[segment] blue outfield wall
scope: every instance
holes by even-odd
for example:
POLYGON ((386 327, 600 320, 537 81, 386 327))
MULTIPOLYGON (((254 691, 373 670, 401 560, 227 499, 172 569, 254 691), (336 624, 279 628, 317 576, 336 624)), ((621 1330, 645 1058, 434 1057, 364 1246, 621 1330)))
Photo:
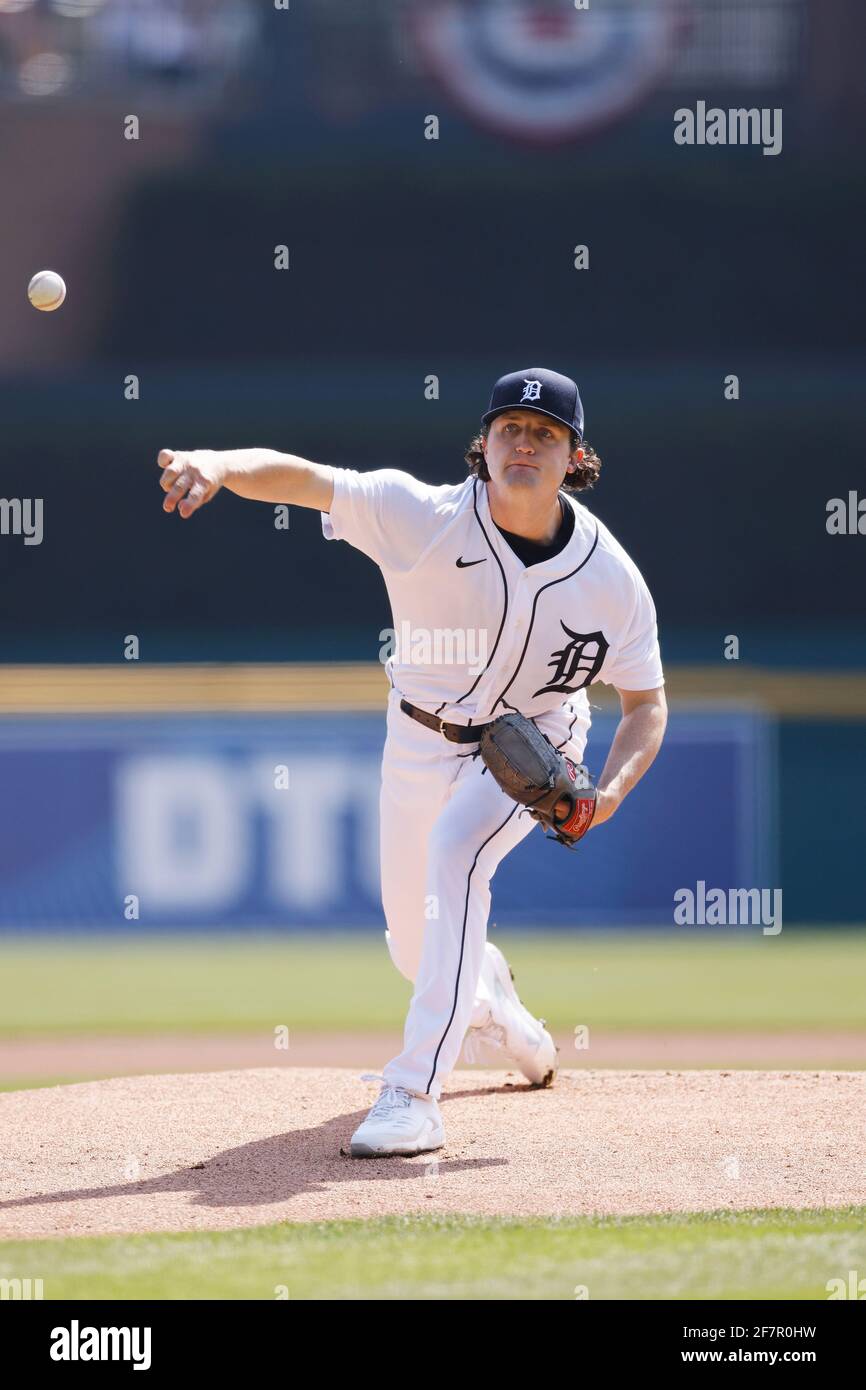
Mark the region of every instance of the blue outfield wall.
MULTIPOLYGON (((6 718, 0 720, 0 929, 17 932, 117 928, 121 934, 170 929, 361 927, 383 924, 378 888, 377 808, 384 716, 377 714, 238 716, 6 718), (288 787, 275 786, 280 766, 288 770, 288 787)), ((538 826, 502 865, 494 882, 493 919, 501 926, 549 927, 673 925, 674 894, 678 888, 779 888, 775 826, 775 725, 764 714, 743 711, 673 712, 662 755, 616 816, 573 852, 545 839, 538 826)), ((613 716, 595 717, 586 760, 599 773, 616 724, 613 716)))

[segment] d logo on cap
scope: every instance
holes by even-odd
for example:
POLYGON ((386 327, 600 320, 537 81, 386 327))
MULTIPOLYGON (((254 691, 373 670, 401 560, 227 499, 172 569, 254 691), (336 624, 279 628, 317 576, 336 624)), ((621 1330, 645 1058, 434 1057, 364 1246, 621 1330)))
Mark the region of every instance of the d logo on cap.
POLYGON ((505 411, 520 408, 535 410, 547 415, 575 431, 579 438, 583 440, 584 420, 583 409, 577 385, 572 379, 548 369, 538 368, 514 372, 500 378, 494 385, 487 412, 482 416, 482 423, 487 424, 497 415, 505 411))

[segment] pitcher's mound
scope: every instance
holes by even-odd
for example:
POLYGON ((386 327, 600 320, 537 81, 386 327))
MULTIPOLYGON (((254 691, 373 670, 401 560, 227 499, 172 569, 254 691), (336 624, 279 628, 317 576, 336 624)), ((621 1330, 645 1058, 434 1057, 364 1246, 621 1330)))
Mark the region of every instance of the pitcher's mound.
POLYGON ((346 1156, 349 1138, 379 1092, 355 1072, 337 1069, 270 1068, 205 1074, 139 1076, 0 1095, 0 1236, 19 1237, 234 1228, 269 1223, 431 1212, 526 1216, 675 1212, 779 1206, 801 1208, 866 1203, 866 1171, 862 1150, 866 1102, 864 1074, 856 1072, 687 1072, 563 1071, 550 1090, 530 1090, 514 1072, 453 1072, 441 1099, 447 1147, 412 1159, 357 1160, 346 1156))

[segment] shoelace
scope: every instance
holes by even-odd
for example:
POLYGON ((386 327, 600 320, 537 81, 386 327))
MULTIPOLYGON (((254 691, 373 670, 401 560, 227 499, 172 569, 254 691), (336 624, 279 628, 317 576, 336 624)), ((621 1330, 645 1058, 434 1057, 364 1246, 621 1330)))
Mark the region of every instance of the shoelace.
POLYGON ((370 1111, 370 1118, 383 1116, 393 1109, 400 1107, 406 1108, 411 1104, 412 1094, 404 1088, 391 1084, 382 1075, 366 1073, 361 1075, 361 1080, 368 1081, 378 1081, 382 1083, 382 1089, 379 1097, 370 1111))

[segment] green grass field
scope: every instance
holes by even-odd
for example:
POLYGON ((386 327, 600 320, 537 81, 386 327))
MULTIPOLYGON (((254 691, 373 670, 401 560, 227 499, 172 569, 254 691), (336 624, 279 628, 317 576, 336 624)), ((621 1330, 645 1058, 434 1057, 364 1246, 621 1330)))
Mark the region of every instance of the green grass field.
POLYGON ((826 1281, 866 1268, 866 1207, 814 1212, 769 1211, 644 1218, 609 1218, 518 1221, 447 1217, 395 1217, 372 1221, 277 1225, 232 1232, 11 1242, 0 1245, 0 1278, 42 1278, 45 1299, 253 1299, 332 1300, 501 1299, 522 1300, 626 1299, 721 1300, 827 1299, 826 1281))
MULTIPOLYGON (((225 938, 158 937, 142 943, 102 937, 43 941, 7 939, 0 946, 0 1036, 181 1033, 271 1030, 276 1019, 299 1031, 360 1031, 401 1027, 411 988, 392 965, 381 933, 359 935, 225 938)), ((493 935, 512 963, 521 993, 554 1030, 572 1030, 577 1021, 611 1029, 708 1030, 858 1029, 866 1027, 866 932, 852 930, 722 937, 718 928, 692 928, 687 935, 493 935)))
MULTIPOLYGON (((590 1299, 827 1299, 826 1281, 866 1269, 866 1207, 814 1212, 775 1211, 619 1219, 501 1220, 436 1216, 269 1226, 231 1232, 0 1242, 0 1278, 42 1278, 46 1299, 460 1299, 573 1300, 584 1287, 590 1299)), ((105 937, 55 940, 7 939, 0 945, 0 1037, 17 1038, 65 1035, 270 1032, 276 1021, 305 1032, 392 1030, 401 1026, 411 986, 395 972, 380 932, 361 935, 225 938, 163 936, 140 942, 105 937)), ((866 932, 783 932, 778 938, 692 930, 686 935, 494 935, 514 968, 521 993, 555 1030, 571 1030, 578 1021, 609 1029, 759 1031, 866 1030, 866 932)), ((61 1055, 53 1085, 64 1079, 61 1055)))

